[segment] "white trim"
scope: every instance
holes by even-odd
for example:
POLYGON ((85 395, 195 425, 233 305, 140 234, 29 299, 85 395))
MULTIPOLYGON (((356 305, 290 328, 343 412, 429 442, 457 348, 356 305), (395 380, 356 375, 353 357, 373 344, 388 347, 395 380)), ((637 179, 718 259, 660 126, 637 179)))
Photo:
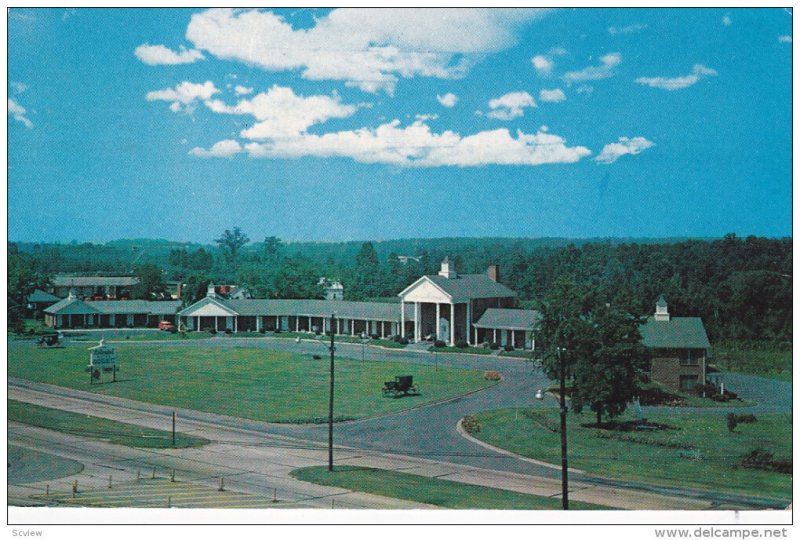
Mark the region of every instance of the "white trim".
POLYGON ((189 310, 198 309, 209 303, 212 303, 223 310, 231 316, 238 315, 240 314, 223 303, 214 298, 206 296, 193 304, 185 308, 177 313, 178 316, 193 316, 189 310))
POLYGON ((401 298, 404 298, 409 290, 412 290, 418 286, 421 282, 426 281, 429 283, 443 294, 452 301, 453 297, 427 276, 423 276, 421 277, 398 294, 401 298))

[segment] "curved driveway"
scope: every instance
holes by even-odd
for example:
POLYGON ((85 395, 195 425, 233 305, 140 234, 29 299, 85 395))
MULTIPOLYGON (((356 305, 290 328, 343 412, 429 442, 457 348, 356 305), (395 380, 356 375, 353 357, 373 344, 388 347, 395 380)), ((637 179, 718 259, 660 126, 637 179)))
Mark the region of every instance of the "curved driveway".
MULTIPOLYGON (((405 349, 394 350, 337 342, 336 356, 374 361, 406 361, 417 364, 449 366, 477 370, 495 370, 503 374, 503 381, 487 389, 445 402, 423 406, 379 417, 336 424, 334 428, 335 444, 369 451, 386 452, 457 463, 487 469, 492 469, 556 478, 561 471, 500 454, 472 443, 459 435, 456 429, 457 422, 466 415, 497 408, 553 408, 557 405, 553 399, 536 400, 534 396, 537 389, 545 387, 549 382, 542 372, 533 368, 531 362, 520 358, 452 353, 433 354, 405 349)), ((791 410, 791 383, 751 376, 730 373, 725 375, 726 386, 746 398, 756 401, 757 405, 741 409, 751 412, 787 412, 791 410)), ((209 340, 164 341, 157 343, 172 346, 200 347, 217 346, 238 346, 259 347, 308 354, 327 354, 326 346, 317 340, 305 340, 300 343, 284 338, 220 338, 209 340)), ((327 425, 309 425, 269 424, 267 430, 271 433, 316 441, 327 441, 327 425)), ((610 485, 629 486, 676 494, 690 494, 688 490, 671 490, 632 483, 601 479, 576 474, 572 477, 610 485)), ((698 409, 672 408, 675 413, 723 414, 740 409, 723 407, 698 409)), ((146 343, 127 341, 129 345, 146 343)), ((424 392, 424 381, 419 382, 424 392)))

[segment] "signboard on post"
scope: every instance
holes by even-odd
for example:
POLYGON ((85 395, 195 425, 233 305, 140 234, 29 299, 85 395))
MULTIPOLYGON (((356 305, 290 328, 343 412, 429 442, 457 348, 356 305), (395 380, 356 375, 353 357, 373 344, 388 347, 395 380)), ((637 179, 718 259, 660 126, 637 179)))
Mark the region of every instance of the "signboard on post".
POLYGON ((116 381, 117 361, 116 348, 105 346, 101 338, 100 344, 89 349, 90 353, 90 362, 89 366, 90 376, 90 385, 95 379, 99 379, 102 371, 113 371, 113 381, 116 381))

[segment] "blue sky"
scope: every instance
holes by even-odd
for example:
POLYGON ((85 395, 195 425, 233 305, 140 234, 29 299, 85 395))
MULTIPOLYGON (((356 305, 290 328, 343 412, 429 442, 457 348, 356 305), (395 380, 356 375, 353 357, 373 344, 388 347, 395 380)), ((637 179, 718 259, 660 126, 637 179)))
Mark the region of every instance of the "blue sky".
POLYGON ((386 10, 309 10, 11 9, 8 20, 8 239, 22 241, 102 241, 120 238, 148 237, 207 242, 235 224, 256 239, 272 235, 288 240, 337 240, 456 236, 638 237, 747 235, 790 236, 792 212, 791 13, 783 9, 386 10))

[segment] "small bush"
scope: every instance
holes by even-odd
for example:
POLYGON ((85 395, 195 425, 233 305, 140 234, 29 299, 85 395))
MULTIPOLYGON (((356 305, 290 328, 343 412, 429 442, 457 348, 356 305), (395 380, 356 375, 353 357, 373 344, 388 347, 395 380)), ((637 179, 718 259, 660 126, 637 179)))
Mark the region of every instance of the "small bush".
POLYGON ((377 334, 371 334, 370 337, 372 340, 376 340, 380 339, 380 336, 377 334))
POLYGON ((274 334, 280 334, 281 332, 282 331, 278 328, 277 327, 274 331, 274 334))
POLYGON ((755 423, 757 422, 757 418, 752 414, 748 413, 748 414, 737 415, 737 420, 739 424, 750 424, 755 423))
POLYGON ((447 347, 447 345, 445 341, 440 340, 437 340, 434 342, 434 346, 438 348, 442 348, 447 347))
POLYGON ((486 380, 493 381, 497 381, 501 380, 501 375, 496 371, 485 371, 483 377, 486 380))
POLYGON ((473 415, 466 415, 462 421, 462 427, 467 433, 472 434, 480 432, 480 425, 478 419, 473 415))
POLYGON ((737 415, 733 413, 730 413, 726 415, 726 422, 729 432, 733 432, 734 431, 738 424, 738 420, 737 415))
POLYGON ((213 335, 216 335, 217 334, 217 330, 215 329, 210 329, 208 332, 213 335))
POLYGON ((403 345, 408 345, 409 343, 409 339, 404 337, 401 337, 398 342, 399 343, 403 345))
POLYGON ((258 333, 265 334, 266 330, 265 328, 261 328, 258 333))
POLYGON ((508 344, 504 346, 504 350, 507 352, 513 351, 514 349, 514 347, 512 345, 508 344))
POLYGON ((174 334, 178 332, 178 330, 175 326, 171 326, 168 331, 169 333, 174 334))
POLYGON ((492 342, 489 348, 492 350, 498 350, 500 347, 499 343, 495 342, 492 342))
POLYGON ((480 344, 480 347, 487 349, 490 347, 490 343, 486 341, 485 341, 480 344))
POLYGON ((455 346, 458 348, 467 348, 468 346, 467 342, 464 340, 459 340, 455 342, 455 346))
POLYGON ((225 332, 226 335, 228 335, 232 334, 232 330, 230 328, 226 328, 224 332, 225 332))

